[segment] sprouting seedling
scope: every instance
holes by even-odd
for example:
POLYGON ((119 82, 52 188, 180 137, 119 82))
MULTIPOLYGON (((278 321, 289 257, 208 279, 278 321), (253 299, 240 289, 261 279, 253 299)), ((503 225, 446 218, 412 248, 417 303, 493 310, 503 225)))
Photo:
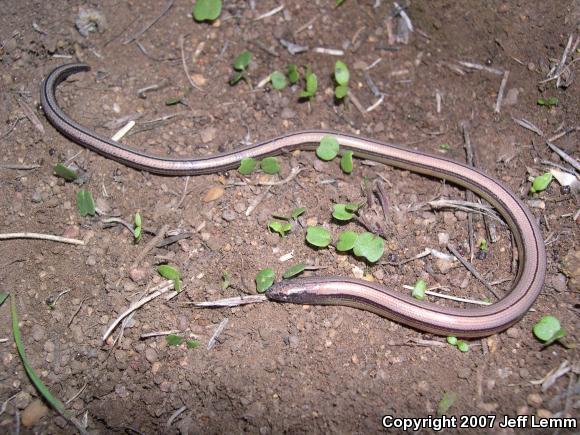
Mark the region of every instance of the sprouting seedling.
POLYGON ((272 221, 268 223, 268 228, 272 231, 277 233, 282 237, 284 237, 292 228, 292 224, 286 222, 272 221))
POLYGON ((544 343, 544 346, 547 346, 560 339, 566 336, 566 331, 561 327, 560 322, 556 317, 549 315, 543 317, 533 326, 533 332, 536 337, 544 343))
POLYGON ((240 165, 238 171, 243 175, 249 175, 256 170, 260 168, 267 174, 277 174, 280 170, 280 166, 278 160, 274 157, 267 157, 259 161, 253 158, 245 158, 240 161, 240 165))
POLYGON ((336 0, 336 5, 337 7, 343 4, 345 0, 336 0))
POLYGON ((465 353, 469 351, 469 345, 465 341, 459 340, 454 336, 448 336, 447 338, 447 342, 453 346, 454 346, 460 351, 465 353))
POLYGON ((299 79, 299 74, 298 69, 296 64, 289 64, 288 66, 288 70, 287 74, 289 83, 293 85, 297 83, 299 79))
POLYGON ((274 71, 269 77, 272 84, 272 87, 277 90, 281 90, 285 88, 287 86, 288 82, 286 76, 282 73, 278 71, 274 71))
POLYGON ((206 21, 212 21, 216 20, 219 16, 222 8, 222 4, 221 0, 196 0, 193 10, 193 17, 197 22, 206 21))
POLYGON ((163 277, 174 282, 174 289, 178 294, 181 290, 181 285, 182 285, 180 272, 175 268, 168 265, 160 265, 157 269, 158 273, 163 277))
POLYGON ((543 191, 548 187, 551 182, 553 178, 552 174, 548 172, 534 178, 534 179, 530 188, 530 193, 535 193, 543 191))
POLYGON ((335 65, 334 74, 335 80, 337 84, 335 91, 335 97, 338 99, 342 99, 348 94, 349 90, 348 83, 349 83, 350 75, 348 68, 344 62, 340 61, 336 61, 335 65))
POLYGON ((323 248, 327 247, 332 241, 332 237, 329 231, 322 227, 318 226, 308 226, 307 229, 306 238, 307 242, 316 247, 323 248))
POLYGON ((67 181, 74 181, 78 176, 76 172, 77 171, 75 171, 69 167, 61 163, 58 164, 53 167, 54 174, 66 180, 67 181))
POLYGON ((332 216, 337 220, 345 222, 351 220, 359 209, 361 205, 354 203, 350 203, 344 204, 340 203, 333 206, 333 211, 332 216))
POLYGON ((294 265, 289 268, 283 273, 283 277, 284 279, 288 279, 293 277, 301 273, 305 270, 306 267, 304 263, 301 263, 294 265))
POLYGON ((357 233, 353 231, 345 231, 341 233, 340 232, 338 241, 336 244, 336 249, 341 252, 349 251, 354 248, 354 246, 358 237, 357 233))
POLYGON ((275 279, 275 274, 272 268, 266 268, 259 271, 255 278, 256 288, 259 293, 264 293, 273 284, 275 279))
POLYGON ((76 200, 77 198, 77 208, 81 216, 85 217, 85 216, 89 215, 94 216, 96 212, 94 201, 91 192, 84 189, 82 189, 77 192, 76 200))
POLYGON ((318 82, 317 81, 317 76, 308 68, 305 75, 305 88, 300 94, 300 98, 305 98, 310 99, 316 94, 318 82))
POLYGON ((450 149, 450 145, 447 143, 443 143, 439 145, 439 149, 443 151, 448 151, 450 149))
POLYGON ((452 392, 444 392, 444 393, 441 399, 438 403, 437 408, 437 415, 442 416, 446 414, 451 406, 454 404, 458 397, 456 393, 452 392))
POLYGON ((137 243, 141 240, 142 234, 142 221, 141 216, 139 212, 135 212, 134 223, 134 231, 133 229, 134 239, 135 243, 137 243))
POLYGON ((321 140, 319 145, 316 150, 316 154, 321 160, 329 161, 335 158, 338 154, 340 149, 340 145, 335 137, 329 135, 325 135, 321 140))
POLYGON ((306 208, 302 207, 298 207, 298 208, 293 209, 291 213, 291 217, 293 220, 297 220, 299 216, 300 216, 306 212, 306 208))
POLYGON ((488 250, 489 249, 487 240, 482 238, 482 239, 479 240, 479 249, 484 252, 487 252, 488 250))
POLYGON ((421 301, 425 299, 425 293, 427 288, 427 284, 425 280, 421 279, 417 280, 412 290, 411 295, 414 298, 421 301))
POLYGON ((374 263, 380 259, 384 252, 384 241, 381 237, 369 232, 365 232, 357 236, 353 249, 354 256, 366 258, 369 263, 374 263))
POLYGON ((541 106, 547 106, 549 107, 557 105, 559 102, 558 98, 554 97, 550 97, 548 98, 538 98, 537 100, 537 104, 541 106))
POLYGON ((245 78, 245 74, 244 73, 252 58, 252 53, 248 51, 245 51, 238 55, 235 59, 233 63, 234 73, 232 77, 228 83, 233 86, 241 80, 245 78))
POLYGON ((166 336, 166 341, 169 346, 178 346, 185 342, 188 349, 192 349, 197 348, 200 344, 198 340, 191 339, 187 339, 179 335, 174 334, 170 334, 166 336))
POLYGON ((231 281, 231 275, 228 271, 224 271, 222 274, 221 287, 222 291, 226 290, 230 285, 231 281))
POLYGON ((353 152, 351 151, 345 151, 342 156, 340 163, 340 168, 341 166, 342 171, 348 174, 352 173, 353 169, 353 152))

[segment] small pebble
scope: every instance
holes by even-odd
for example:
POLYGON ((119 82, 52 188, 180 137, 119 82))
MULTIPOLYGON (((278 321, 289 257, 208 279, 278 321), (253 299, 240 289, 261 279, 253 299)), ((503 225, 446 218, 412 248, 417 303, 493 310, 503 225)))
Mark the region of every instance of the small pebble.
POLYGON ((288 342, 289 346, 294 348, 298 346, 299 344, 299 339, 298 337, 294 335, 290 335, 288 338, 288 342))
POLYGON ((135 268, 131 269, 129 274, 131 279, 135 282, 139 282, 143 280, 144 280, 147 275, 147 271, 145 269, 139 268, 135 268))
POLYGON ((526 400, 528 405, 535 408, 539 408, 542 405, 543 401, 542 397, 539 394, 535 393, 529 393, 526 400))
POLYGON ((296 112, 290 108, 286 107, 282 110, 280 117, 283 119, 291 119, 296 118, 296 112))
POLYGON ((220 198, 224 195, 224 191, 225 192, 223 188, 218 186, 217 186, 210 188, 206 194, 203 199, 203 202, 211 202, 216 200, 220 198))
POLYGON ((24 410, 21 415, 21 421, 23 426, 27 427, 31 427, 36 425, 41 419, 47 415, 49 410, 43 403, 40 399, 36 399, 29 404, 24 410))
POLYGON ((42 193, 38 191, 34 191, 32 195, 31 200, 34 203, 38 203, 42 202, 42 193))
POLYGON ((222 217, 226 222, 230 222, 236 220, 238 217, 237 213, 233 210, 231 208, 227 208, 223 211, 222 216, 222 217))
POLYGON ((355 354, 353 354, 351 358, 352 363, 356 365, 358 365, 360 361, 359 362, 359 357, 355 354))
POLYGON ((95 266, 96 264, 96 258, 94 256, 90 255, 86 260, 86 265, 91 266, 95 266))
POLYGON ((516 327, 510 327, 506 332, 506 333, 510 338, 514 338, 516 339, 520 337, 520 330, 516 327))
POLYGON ((214 140, 217 134, 217 129, 214 127, 208 127, 200 131, 200 133, 201 139, 204 144, 206 144, 214 140))
POLYGON ((446 246, 449 242, 449 238, 450 238, 448 233, 438 233, 438 242, 440 246, 446 246))
POLYGON ((151 363, 153 363, 157 361, 158 360, 158 356, 156 350, 150 347, 145 350, 145 358, 151 363))
POLYGON ((543 418, 548 419, 553 417, 553 413, 550 411, 546 409, 538 409, 536 413, 536 416, 539 418, 543 418))
POLYGON ((24 391, 20 391, 13 400, 12 403, 14 406, 20 410, 25 409, 30 403, 32 399, 32 397, 29 392, 24 391))

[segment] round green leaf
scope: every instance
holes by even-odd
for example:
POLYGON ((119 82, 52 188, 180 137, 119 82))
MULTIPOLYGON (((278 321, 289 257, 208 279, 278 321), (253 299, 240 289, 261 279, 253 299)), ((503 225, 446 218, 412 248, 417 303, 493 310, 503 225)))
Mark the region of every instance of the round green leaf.
POLYGON ((257 292, 261 293, 265 292, 273 283, 275 278, 275 274, 272 268, 267 268, 262 270, 257 274, 255 279, 256 283, 257 292))
POLYGON ((324 228, 319 226, 314 227, 310 226, 307 229, 306 240, 311 244, 318 247, 322 248, 328 246, 331 242, 332 238, 330 232, 324 228))
POLYGON ((347 221, 353 218, 354 217, 354 213, 350 212, 352 211, 347 210, 347 205, 345 204, 335 204, 333 207, 333 212, 332 216, 336 219, 342 221, 347 221))
POLYGON ((340 85, 335 88, 335 97, 338 99, 342 99, 347 95, 349 90, 348 86, 340 85))
POLYGON ((540 192, 546 189, 549 185, 552 180, 553 176, 551 173, 544 173, 544 174, 534 178, 530 190, 530 192, 535 193, 540 192))
POLYGON ((289 65, 288 66, 288 78, 290 83, 293 84, 297 83, 299 79, 299 75, 298 71, 297 66, 296 64, 291 64, 289 65))
POLYGON ((248 51, 244 51, 234 59, 233 65, 234 69, 239 70, 237 71, 242 71, 247 67, 250 62, 252 58, 252 53, 248 51))
POLYGON ((365 232, 358 236, 354 246, 354 255, 366 258, 369 262, 373 263, 379 260, 383 254, 384 250, 384 240, 380 237, 373 234, 369 232, 365 232))
POLYGON ((345 231, 340 234, 336 247, 337 250, 343 252, 351 250, 353 248, 358 237, 357 233, 353 231, 345 231))
POLYGON ((447 338, 447 342, 452 345, 455 346, 457 345, 458 339, 454 336, 448 336, 447 338))
POLYGON ((257 163, 256 159, 252 158, 245 158, 240 161, 240 166, 238 170, 242 175, 248 175, 252 173, 255 170, 257 163))
POLYGON ((348 174, 352 173, 353 169, 353 152, 351 151, 347 151, 343 153, 340 163, 340 168, 341 166, 342 171, 348 174))
POLYGON ((315 94, 317 90, 317 76, 309 70, 306 74, 306 83, 305 90, 302 91, 300 95, 301 98, 309 98, 315 95, 315 94))
POLYGON ((280 233, 282 232, 282 223, 277 221, 271 221, 268 225, 269 229, 270 229, 275 232, 280 233))
POLYGON ((340 85, 345 86, 349 83, 350 74, 346 64, 341 61, 336 61, 335 66, 335 72, 334 70, 335 78, 336 82, 340 85))
POLYGON ((196 21, 203 21, 208 20, 212 21, 218 18, 221 12, 222 4, 221 0, 196 0, 193 10, 193 16, 196 21))
POLYGON ((306 211, 306 208, 302 207, 300 207, 294 209, 291 214, 292 219, 296 220, 296 219, 306 211))
POLYGON ((270 76, 270 78, 273 88, 279 90, 284 89, 287 85, 287 80, 286 76, 282 73, 278 71, 274 71, 270 76))
POLYGON ((424 300, 425 298, 425 293, 427 286, 426 281, 422 279, 418 279, 412 291, 411 296, 418 300, 424 300))
POLYGON ((263 171, 268 174, 275 174, 279 172, 280 168, 278 161, 275 157, 266 157, 261 161, 260 166, 263 171))
POLYGON ((560 321, 554 316, 549 315, 543 317, 534 325, 533 330, 534 335, 540 340, 546 342, 552 341, 556 336, 560 335, 560 339, 564 333, 561 328, 560 321))
POLYGON ((465 341, 459 340, 458 340, 456 345, 457 347, 460 351, 465 353, 469 351, 469 345, 465 341))
POLYGON ((285 271, 282 278, 287 279, 293 277, 301 273, 305 270, 305 265, 306 264, 300 263, 293 266, 292 266, 285 271))
POLYGON ((338 154, 340 146, 336 138, 329 135, 327 135, 322 138, 318 147, 316 150, 316 153, 319 158, 326 161, 329 161, 335 158, 338 154))
POLYGON ((177 346, 181 344, 184 340, 184 338, 178 335, 174 334, 170 334, 166 336, 166 341, 169 346, 177 346))
POLYGON ((77 208, 81 216, 85 217, 85 216, 89 215, 94 216, 96 212, 95 206, 91 192, 84 189, 82 189, 77 192, 77 208))

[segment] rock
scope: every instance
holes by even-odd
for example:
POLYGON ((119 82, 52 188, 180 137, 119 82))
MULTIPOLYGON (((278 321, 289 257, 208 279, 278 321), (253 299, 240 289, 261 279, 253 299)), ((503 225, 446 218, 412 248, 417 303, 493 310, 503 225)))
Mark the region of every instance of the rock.
POLYGON ((140 282, 144 280, 147 275, 147 271, 145 269, 139 268, 134 268, 132 269, 131 269, 129 274, 131 279, 135 282, 140 282))
POLYGON ((280 117, 283 119, 291 119, 296 118, 296 112, 290 108, 289 107, 285 107, 282 111, 280 117))
POLYGON ((562 273, 568 277, 568 287, 570 292, 578 292, 580 289, 580 251, 574 251, 570 250, 567 254, 559 263, 559 268, 562 273))
POLYGON ((206 144, 213 141, 215 138, 217 134, 217 129, 214 127, 208 127, 200 131, 200 135, 201 137, 202 143, 206 144))
POLYGON ((12 402, 13 405, 20 410, 24 409, 31 403, 32 397, 29 392, 24 391, 22 391, 17 394, 16 395, 12 402))
POLYGON ((509 89, 505 96, 503 100, 503 105, 508 106, 512 106, 517 104, 518 100, 519 93, 519 89, 515 88, 510 88, 512 89, 509 89))
POLYGON ((223 211, 222 216, 222 217, 226 222, 230 222, 236 220, 238 217, 237 213, 233 210, 231 208, 227 208, 223 211))
POLYGON ((456 211, 455 214, 456 218, 460 221, 463 221, 467 219, 467 213, 463 211, 459 210, 460 211, 456 211))
POLYGON ((528 405, 535 408, 539 408, 542 405, 543 401, 542 397, 539 394, 535 393, 529 393, 526 400, 528 405))
POLYGON ((353 354, 351 358, 352 363, 356 365, 358 365, 360 361, 358 356, 355 354, 353 354))
POLYGON ((38 203, 42 202, 42 193, 38 191, 34 191, 31 197, 31 201, 34 203, 38 203))
POLYGON ((96 260, 95 256, 91 255, 86 259, 86 265, 91 266, 95 266, 96 264, 96 260))
POLYGON ((567 280, 566 276, 562 273, 556 273, 558 274, 551 275, 546 278, 546 286, 551 287, 555 290, 560 293, 565 292, 567 288, 566 282, 567 280))
POLYGON ((510 327, 506 332, 506 333, 508 336, 508 337, 516 339, 520 337, 520 330, 516 327, 510 327))
POLYGON ((216 186, 209 189, 203 199, 203 202, 207 202, 206 203, 214 201, 220 198, 224 195, 225 191, 222 187, 216 186))
POLYGON ((47 415, 49 410, 43 403, 40 399, 36 399, 29 404, 24 410, 21 415, 21 421, 23 426, 27 427, 31 427, 37 424, 39 421, 41 419, 47 415))
POLYGON ((450 237, 448 233, 438 233, 438 242, 440 246, 445 246, 448 244, 450 237))
POLYGON ((156 351, 152 348, 147 348, 145 351, 145 358, 151 363, 153 363, 157 361, 158 360, 158 356, 156 351))
POLYGON ((294 348, 298 347, 299 343, 299 339, 298 337, 294 335, 290 335, 288 338, 288 343, 290 347, 294 348))
POLYGON ((43 340, 45 336, 45 328, 38 324, 35 324, 32 328, 32 337, 36 342, 43 340))
POLYGON ((438 258, 435 261, 435 265, 439 271, 443 274, 447 274, 454 266, 454 262, 445 260, 446 259, 438 258))
POLYGON ((538 409, 536 413, 537 418, 548 419, 553 417, 553 413, 550 411, 546 409, 538 409))
POLYGON ((443 215, 443 220, 445 225, 450 226, 456 223, 457 221, 457 219, 455 215, 451 212, 444 212, 443 215))

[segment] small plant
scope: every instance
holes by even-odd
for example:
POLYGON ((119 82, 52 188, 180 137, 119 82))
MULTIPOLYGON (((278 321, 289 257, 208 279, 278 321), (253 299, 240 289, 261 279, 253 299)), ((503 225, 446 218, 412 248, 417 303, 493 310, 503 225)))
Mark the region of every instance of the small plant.
POLYGON ((277 174, 280 170, 280 166, 278 160, 274 157, 267 157, 259 162, 253 158, 245 158, 240 161, 240 165, 238 171, 243 175, 249 175, 260 167, 266 174, 277 174))
POLYGON ((306 266, 302 263, 299 263, 287 269, 283 274, 283 278, 286 279, 291 278, 297 275, 298 275, 304 271, 306 266))
POLYGON ((270 80, 272 84, 272 87, 277 90, 281 90, 285 88, 287 86, 288 82, 286 76, 282 73, 278 71, 274 71, 270 76, 270 80))
POLYGON ((244 51, 235 59, 233 63, 233 67, 235 71, 232 77, 228 83, 233 86, 238 83, 241 79, 245 79, 245 71, 250 62, 252 58, 252 53, 248 51, 244 51))
POLYGON ((437 415, 440 416, 446 415, 450 407, 454 404, 458 397, 456 393, 452 392, 444 392, 444 393, 441 399, 438 403, 437 408, 437 415))
POLYGON ((454 336, 448 336, 447 338, 447 342, 451 345, 456 347, 460 351, 465 353, 469 351, 469 345, 465 341, 459 340, 454 336))
POLYGON ((427 284, 425 280, 421 279, 417 280, 412 290, 411 296, 416 299, 421 301, 425 299, 425 293, 427 288, 427 284))
POLYGON ((554 97, 550 97, 545 99, 543 98, 538 98, 537 103, 538 105, 543 106, 547 106, 549 107, 557 105, 559 102, 558 98, 554 97))
POLYGON ((535 177, 530 188, 530 193, 535 193, 543 191, 548 187, 551 182, 553 178, 552 174, 548 172, 542 175, 535 177))
POLYGON ((134 231, 133 229, 134 239, 135 243, 137 243, 141 240, 142 234, 142 221, 141 216, 139 212, 137 212, 136 214, 135 212, 134 223, 134 231))
POLYGON ((316 155, 321 159, 327 161, 333 160, 338 154, 340 149, 340 145, 335 137, 329 135, 325 135, 321 140, 319 145, 316 150, 316 155))
POLYGON ((335 89, 335 97, 338 99, 342 99, 348 94, 349 90, 348 83, 349 83, 350 75, 348 68, 344 62, 340 61, 336 61, 335 65, 334 76, 337 85, 335 89))
POLYGON ((349 251, 354 248, 355 243, 358 237, 357 233, 353 231, 345 231, 340 234, 338 241, 336 245, 336 249, 341 252, 349 251))
POLYGON ((480 239, 479 242, 479 249, 484 252, 487 252, 489 248, 488 245, 488 243, 486 239, 480 239))
POLYGON ((174 289, 178 294, 181 290, 182 282, 180 272, 176 269, 170 266, 166 265, 161 265, 157 267, 157 272, 163 277, 174 282, 174 289))
POLYGON ((446 143, 443 143, 439 145, 439 149, 443 151, 448 151, 450 149, 450 145, 446 143))
POLYGON ((348 174, 352 173, 353 169, 353 152, 351 151, 345 151, 342 156, 340 163, 340 168, 341 166, 342 171, 348 174))
POLYGON ((369 263, 374 263, 380 259, 384 252, 384 239, 369 232, 364 232, 358 236, 353 247, 353 251, 356 256, 366 258, 369 263))
POLYGON ((278 233, 281 237, 284 237, 292 228, 292 224, 291 224, 287 222, 286 222, 273 221, 269 222, 268 227, 271 231, 278 233))
POLYGON ((305 88, 300 94, 300 98, 311 99, 316 93, 318 84, 317 80, 317 76, 308 68, 305 75, 305 88))
POLYGON ((84 189, 82 189, 77 192, 76 200, 77 198, 77 208, 81 216, 85 217, 85 216, 89 215, 94 216, 96 212, 95 206, 91 192, 84 189))
POLYGON ((66 166, 61 163, 58 164, 53 167, 54 174, 66 180, 67 181, 74 181, 78 176, 76 172, 72 169, 66 166))
POLYGON ((258 166, 258 162, 256 159, 252 158, 245 158, 240 161, 240 166, 237 170, 243 175, 248 175, 252 173, 256 168, 258 166))
POLYGON ((560 322, 556 317, 549 315, 543 317, 533 326, 533 332, 536 337, 537 338, 544 343, 544 346, 547 346, 560 339, 566 336, 566 331, 561 327, 560 322))
POLYGON ((256 288, 259 293, 264 293, 273 284, 275 279, 275 274, 272 268, 267 268, 262 270, 257 274, 255 278, 256 284, 256 288))
POLYGON ((169 346, 178 346, 185 342, 188 349, 192 349, 197 348, 200 344, 198 340, 191 339, 187 339, 181 336, 174 334, 170 334, 166 336, 166 341, 169 346))
POLYGON ((307 228, 306 239, 311 245, 321 248, 325 248, 332 242, 332 237, 329 231, 322 227, 318 226, 310 226, 307 228))
POLYGON ((336 5, 337 7, 343 4, 345 0, 336 0, 336 5))
POLYGON ((266 157, 260 162, 260 166, 263 171, 268 174, 275 174, 279 172, 280 171, 280 167, 278 161, 275 157, 266 157))
POLYGON ((222 291, 224 291, 230 286, 231 280, 231 275, 228 271, 224 271, 222 274, 221 287, 222 291))
POLYGON ((304 213, 305 213, 306 209, 307 208, 301 207, 294 209, 291 214, 292 219, 295 220, 304 213))
POLYGON ((289 64, 288 66, 288 70, 287 74, 289 83, 293 85, 297 83, 299 79, 299 75, 297 65, 295 64, 289 64))
POLYGON ((193 10, 193 16, 195 20, 199 22, 204 21, 212 21, 216 20, 219 16, 222 8, 222 4, 221 0, 196 0, 193 10))
POLYGON ((355 203, 350 203, 346 204, 335 204, 333 207, 333 211, 332 216, 336 219, 340 221, 348 221, 353 218, 360 207, 360 205, 355 203))

